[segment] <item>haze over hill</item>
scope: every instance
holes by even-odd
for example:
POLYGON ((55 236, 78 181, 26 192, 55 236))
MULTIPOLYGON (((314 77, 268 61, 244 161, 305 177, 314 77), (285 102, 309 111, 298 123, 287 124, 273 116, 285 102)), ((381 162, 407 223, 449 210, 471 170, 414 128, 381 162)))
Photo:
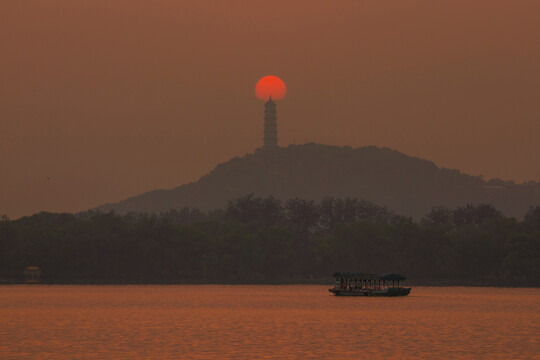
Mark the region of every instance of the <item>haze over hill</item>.
POLYGON ((368 200, 404 215, 419 218, 428 212, 432 206, 443 205, 454 207, 472 203, 491 203, 506 215, 521 218, 530 206, 540 204, 540 183, 516 184, 495 179, 488 181, 453 170, 437 167, 433 162, 405 155, 399 151, 371 146, 358 148, 342 147, 314 144, 290 145, 270 151, 258 149, 254 153, 235 158, 219 165, 212 171, 195 182, 179 186, 170 190, 154 190, 119 202, 102 205, 98 209, 105 211, 113 210, 119 213, 134 212, 158 212, 187 207, 196 207, 202 210, 210 210, 224 207, 228 201, 252 193, 259 196, 272 196, 284 200, 297 197, 316 200, 329 196, 340 198, 351 197, 368 200))

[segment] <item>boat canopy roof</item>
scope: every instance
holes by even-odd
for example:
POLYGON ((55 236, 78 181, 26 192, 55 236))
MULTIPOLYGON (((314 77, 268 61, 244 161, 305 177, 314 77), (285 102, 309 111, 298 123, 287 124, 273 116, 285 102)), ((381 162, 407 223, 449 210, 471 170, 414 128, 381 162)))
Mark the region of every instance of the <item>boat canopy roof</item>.
POLYGON ((371 279, 375 279, 393 281, 401 281, 406 280, 406 277, 396 274, 375 274, 371 273, 351 272, 337 272, 333 274, 333 278, 352 278, 371 279))

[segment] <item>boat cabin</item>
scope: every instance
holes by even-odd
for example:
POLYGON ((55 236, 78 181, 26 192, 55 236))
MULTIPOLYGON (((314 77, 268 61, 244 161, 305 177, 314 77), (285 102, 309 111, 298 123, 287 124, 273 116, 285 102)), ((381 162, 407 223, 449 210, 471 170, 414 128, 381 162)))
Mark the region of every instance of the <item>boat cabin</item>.
POLYGON ((334 287, 328 290, 336 295, 363 296, 369 295, 390 296, 408 295, 410 288, 402 287, 403 283, 406 279, 404 276, 396 274, 378 274, 354 272, 338 272, 333 274, 334 280, 334 287))

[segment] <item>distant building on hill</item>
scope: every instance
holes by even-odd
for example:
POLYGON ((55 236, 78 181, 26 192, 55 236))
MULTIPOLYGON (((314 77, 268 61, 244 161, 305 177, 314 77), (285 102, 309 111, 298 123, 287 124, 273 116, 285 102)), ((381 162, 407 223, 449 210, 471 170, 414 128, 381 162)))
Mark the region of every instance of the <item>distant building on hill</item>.
POLYGON ((272 97, 270 95, 268 102, 265 103, 264 131, 264 140, 263 149, 274 149, 278 147, 277 132, 276 102, 272 101, 272 97))

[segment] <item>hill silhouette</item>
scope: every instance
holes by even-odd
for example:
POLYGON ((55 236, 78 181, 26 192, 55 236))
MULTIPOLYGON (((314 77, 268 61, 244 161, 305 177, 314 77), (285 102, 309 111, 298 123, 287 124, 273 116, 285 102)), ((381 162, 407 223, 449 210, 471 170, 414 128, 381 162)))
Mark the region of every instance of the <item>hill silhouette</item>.
POLYGON ((318 201, 327 196, 342 198, 350 197, 367 200, 388 208, 399 214, 419 219, 434 206, 443 205, 450 207, 462 206, 469 203, 485 203, 492 204, 507 216, 522 218, 530 206, 540 205, 540 183, 517 184, 496 179, 485 181, 481 177, 464 174, 456 170, 440 168, 430 161, 406 155, 395 150, 371 146, 356 148, 312 144, 294 145, 269 151, 258 149, 254 153, 235 158, 220 164, 212 171, 195 182, 179 186, 169 190, 155 190, 117 202, 103 205, 97 208, 102 211, 114 210, 119 213, 136 212, 158 212, 187 207, 196 207, 202 210, 224 208, 228 201, 252 193, 258 196, 273 196, 282 200, 299 197, 318 201))

